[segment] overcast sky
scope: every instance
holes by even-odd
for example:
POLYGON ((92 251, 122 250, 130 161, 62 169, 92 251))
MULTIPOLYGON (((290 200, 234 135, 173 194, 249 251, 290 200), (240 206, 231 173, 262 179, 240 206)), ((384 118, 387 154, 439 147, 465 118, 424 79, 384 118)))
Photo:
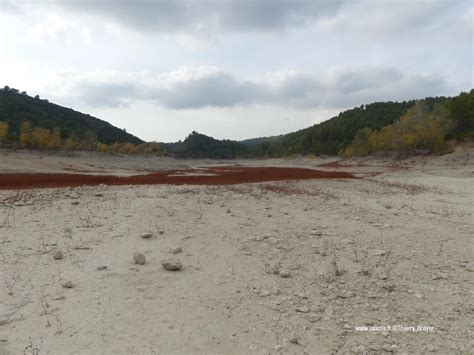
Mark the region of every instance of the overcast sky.
POLYGON ((473 88, 473 2, 469 0, 368 0, 213 0, 209 1, 175 0, 38 0, 20 1, 0 0, 0 84, 17 88, 108 121, 146 140, 171 141, 182 139, 193 130, 219 138, 240 139, 290 132, 330 118, 345 109, 374 101, 401 100, 437 95, 454 95, 473 88))

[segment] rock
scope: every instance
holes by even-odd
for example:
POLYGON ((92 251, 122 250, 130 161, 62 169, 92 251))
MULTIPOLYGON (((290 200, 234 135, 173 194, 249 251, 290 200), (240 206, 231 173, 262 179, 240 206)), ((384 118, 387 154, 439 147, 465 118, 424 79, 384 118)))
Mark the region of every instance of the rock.
POLYGON ((267 297, 271 295, 271 293, 267 290, 263 290, 258 294, 262 297, 267 297))
POLYGON ((302 307, 297 307, 296 310, 297 312, 302 313, 308 313, 310 310, 311 309, 307 306, 300 306, 302 307))
POLYGON ((319 314, 313 313, 315 314, 310 314, 308 317, 308 321, 313 323, 317 322, 321 320, 321 316, 319 314))
POLYGON ((72 281, 68 280, 69 281, 62 282, 61 285, 62 287, 67 288, 72 288, 74 287, 74 283, 73 285, 72 281))
POLYGON ((298 336, 295 334, 291 336, 289 341, 290 341, 291 344, 300 344, 300 340, 298 336))
POLYGON ((169 253, 174 254, 178 254, 182 252, 182 247, 172 247, 171 249, 170 247, 169 253))
POLYGON ((158 232, 158 234, 162 235, 163 233, 164 235, 164 229, 159 229, 158 232))
POLYGON ((311 233, 312 236, 323 236, 323 233, 321 231, 313 230, 311 233))
POLYGON ((376 249, 372 251, 372 254, 376 256, 385 256, 389 254, 389 251, 384 250, 380 250, 376 249))
POLYGON ((141 253, 134 253, 134 263, 140 265, 144 265, 146 261, 145 255, 141 253))
POLYGON ((277 345, 273 348, 273 349, 278 352, 280 352, 284 350, 284 346, 279 344, 277 345))
POLYGON ((231 212, 230 208, 229 207, 226 211, 226 213, 230 214, 231 212))
POLYGON ((143 239, 149 239, 153 237, 153 234, 151 233, 145 233, 139 236, 143 239))
POLYGON ((286 269, 281 269, 279 273, 280 277, 283 278, 289 278, 291 275, 290 271, 286 269))
POLYGON ((467 263, 465 267, 465 270, 472 272, 474 272, 474 263, 470 262, 471 263, 467 263))
POLYGON ((177 271, 182 269, 183 267, 179 259, 169 259, 161 261, 161 264, 164 269, 168 271, 177 271))
POLYGON ((55 252, 53 256, 54 260, 60 260, 64 258, 64 256, 63 252, 58 250, 58 251, 55 252))
POLYGON ((96 268, 97 271, 101 271, 109 269, 108 268, 108 266, 104 265, 105 266, 100 266, 96 268))
POLYGON ((422 299, 423 297, 421 293, 415 293, 414 296, 419 299, 422 299))

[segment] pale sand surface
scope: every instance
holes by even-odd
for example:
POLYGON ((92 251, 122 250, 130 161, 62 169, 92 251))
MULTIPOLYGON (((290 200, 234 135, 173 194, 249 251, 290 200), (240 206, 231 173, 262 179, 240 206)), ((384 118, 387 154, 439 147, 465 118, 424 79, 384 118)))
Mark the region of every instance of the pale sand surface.
MULTIPOLYGON (((106 186, 20 191, 0 191, 0 354, 32 354, 36 348, 39 354, 65 354, 258 353, 421 353, 473 353, 474 283, 473 247, 474 225, 474 152, 465 146, 454 153, 440 157, 421 157, 399 160, 388 158, 356 159, 344 163, 364 165, 337 169, 354 172, 380 171, 384 174, 360 180, 316 180, 218 186, 106 186), (357 332, 354 327, 363 325, 384 326, 434 326, 433 332, 392 331, 357 332), (165 258, 179 258, 185 267, 177 272, 165 271, 159 263, 165 258), (133 252, 142 252, 146 257, 146 265, 134 265, 133 252), (289 270, 287 279, 271 273, 280 269, 289 270), (58 249, 64 253, 63 260, 54 260, 53 255, 58 249), (182 246, 182 254, 171 255, 169 249, 182 246), (72 280, 74 288, 64 288, 60 284, 72 280), (143 233, 154 233, 151 239, 139 238, 143 233)), ((178 160, 167 158, 126 158, 97 156, 90 154, 40 156, 32 152, 0 152, 0 172, 77 172, 129 174, 180 167, 195 167, 210 164, 228 164, 314 167, 336 159, 303 158, 229 162, 178 160)))

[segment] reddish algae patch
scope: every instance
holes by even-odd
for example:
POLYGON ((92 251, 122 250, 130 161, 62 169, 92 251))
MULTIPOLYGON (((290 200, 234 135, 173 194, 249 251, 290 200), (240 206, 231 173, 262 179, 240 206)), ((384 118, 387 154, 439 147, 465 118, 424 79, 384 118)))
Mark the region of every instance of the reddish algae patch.
POLYGON ((211 167, 196 169, 162 171, 148 174, 123 177, 111 175, 67 174, 6 174, 0 175, 0 190, 10 190, 40 188, 53 188, 83 186, 83 185, 92 186, 103 184, 108 185, 148 185, 159 184, 182 185, 227 185, 273 181, 317 179, 352 179, 357 177, 348 172, 337 171, 324 171, 300 168, 261 167, 228 166, 224 167, 211 167))

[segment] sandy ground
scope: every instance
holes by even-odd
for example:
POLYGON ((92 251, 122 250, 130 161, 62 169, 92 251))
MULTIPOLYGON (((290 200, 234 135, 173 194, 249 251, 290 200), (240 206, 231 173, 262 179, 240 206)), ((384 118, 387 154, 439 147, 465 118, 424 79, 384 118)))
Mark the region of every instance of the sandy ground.
MULTIPOLYGON (((446 156, 414 158, 396 161, 386 158, 360 159, 340 163, 347 166, 325 168, 356 172, 378 171, 384 174, 358 180, 314 180, 218 186, 106 186, 0 192, 0 354, 66 354, 257 353, 421 353, 473 353, 474 283, 473 245, 474 225, 474 150, 466 148, 446 156), (165 271, 159 263, 167 258, 178 258, 184 266, 181 271, 165 271), (146 256, 145 265, 134 265, 133 255, 138 251, 146 256), (64 259, 54 260, 55 252, 63 251, 64 259), (179 254, 169 253, 175 247, 183 248, 179 254), (152 238, 140 238, 150 232, 152 238)), ((41 157, 34 152, 4 153, 0 153, 0 172, 46 172, 83 171, 131 174, 160 169, 206 165, 207 161, 175 161, 171 159, 121 158, 82 155, 41 157)), ((237 162, 248 165, 294 166, 313 167, 335 159, 295 159, 237 162)))

